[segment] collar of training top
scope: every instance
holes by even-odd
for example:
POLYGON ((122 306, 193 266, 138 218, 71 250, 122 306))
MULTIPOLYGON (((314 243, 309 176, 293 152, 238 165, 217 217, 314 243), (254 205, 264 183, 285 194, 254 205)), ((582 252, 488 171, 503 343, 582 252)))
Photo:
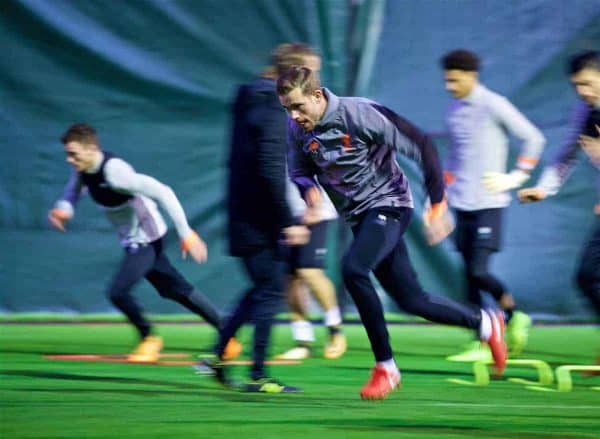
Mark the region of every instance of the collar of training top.
POLYGON ((486 88, 481 84, 477 84, 473 89, 470 94, 462 99, 461 100, 468 103, 477 103, 483 96, 485 92, 486 88))
POLYGON ((315 125, 318 127, 325 125, 334 120, 338 109, 340 104, 339 97, 337 96, 328 89, 326 87, 322 87, 322 91, 327 101, 327 105, 324 113, 320 121, 315 125))

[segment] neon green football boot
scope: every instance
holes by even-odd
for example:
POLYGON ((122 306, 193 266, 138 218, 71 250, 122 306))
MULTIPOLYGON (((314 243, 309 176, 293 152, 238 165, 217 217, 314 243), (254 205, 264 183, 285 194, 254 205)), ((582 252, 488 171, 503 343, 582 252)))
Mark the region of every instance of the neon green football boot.
POLYGON ((479 341, 474 341, 466 344, 466 349, 462 352, 458 354, 452 355, 445 358, 449 361, 460 362, 472 362, 479 361, 488 363, 492 361, 492 355, 488 346, 488 345, 479 341))
POLYGON ((517 356, 521 354, 527 343, 529 335, 529 331, 532 325, 532 320, 528 315, 522 312, 515 311, 512 316, 512 317, 508 323, 506 333, 506 339, 509 350, 510 356, 517 356))

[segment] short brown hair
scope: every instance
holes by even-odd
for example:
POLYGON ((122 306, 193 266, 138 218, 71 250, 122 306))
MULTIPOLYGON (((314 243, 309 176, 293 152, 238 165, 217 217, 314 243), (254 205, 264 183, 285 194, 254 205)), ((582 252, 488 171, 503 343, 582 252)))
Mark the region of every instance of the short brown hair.
POLYGON ((277 82, 277 93, 282 96, 288 94, 296 88, 300 88, 303 95, 309 95, 318 89, 320 89, 320 81, 317 74, 308 68, 306 67, 295 66, 288 69, 281 74, 277 82))
POLYGON ((66 145, 68 142, 74 141, 86 144, 93 144, 98 145, 98 137, 94 128, 88 124, 84 123, 77 123, 70 126, 67 130, 61 137, 61 142, 66 145))
POLYGON ((298 65, 304 65, 306 57, 318 57, 319 55, 308 44, 295 42, 296 43, 284 43, 276 47, 272 53, 272 63, 278 75, 280 75, 293 66, 298 65))

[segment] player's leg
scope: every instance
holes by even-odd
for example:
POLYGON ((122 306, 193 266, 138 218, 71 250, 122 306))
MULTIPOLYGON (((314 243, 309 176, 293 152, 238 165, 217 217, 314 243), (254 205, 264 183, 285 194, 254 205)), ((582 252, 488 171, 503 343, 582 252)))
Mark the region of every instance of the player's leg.
POLYGON ((265 365, 265 361, 270 340, 273 321, 275 314, 284 306, 284 286, 285 264, 281 259, 278 248, 267 248, 244 260, 247 271, 255 286, 252 310, 252 318, 254 325, 254 340, 252 356, 253 363, 250 373, 250 380, 245 386, 245 390, 251 392, 278 393, 299 391, 298 388, 283 385, 268 375, 265 365))
MULTIPOLYGON (((156 253, 156 257, 155 262, 151 270, 145 276, 148 281, 152 284, 162 297, 175 301, 202 318, 218 331, 222 325, 222 319, 217 309, 207 297, 194 287, 183 277, 179 271, 172 266, 167 256, 163 251, 163 244, 161 239, 152 243, 156 253)), ((229 359, 236 358, 241 353, 241 345, 235 338, 231 338, 225 348, 224 359, 229 359)))
POLYGON ((384 399, 400 382, 400 373, 394 361, 383 311, 383 307, 369 276, 370 272, 392 251, 404 228, 400 222, 383 212, 373 210, 366 213, 358 225, 353 228, 354 239, 344 259, 342 266, 342 273, 345 284, 355 304, 368 336, 375 359, 376 365, 369 380, 362 388, 360 394, 363 399, 384 399))
POLYGON ((346 350, 347 344, 342 329, 342 322, 341 313, 337 303, 335 287, 325 272, 327 249, 326 243, 329 221, 324 221, 310 226, 311 232, 310 242, 300 249, 295 273, 309 288, 311 292, 324 311, 324 323, 328 330, 329 340, 324 349, 324 357, 328 359, 335 359, 341 357, 346 350))
POLYGON ((586 243, 580 258, 579 266, 576 277, 577 284, 586 297, 589 299, 593 306, 597 316, 600 322, 600 219, 597 219, 598 224, 593 232, 591 237, 586 243))
POLYGON ((503 282, 490 272, 491 256, 500 250, 501 246, 502 222, 503 209, 486 209, 475 212, 475 236, 472 245, 472 253, 467 265, 467 272, 469 277, 481 290, 489 292, 499 304, 505 315, 505 320, 507 324, 507 341, 512 354, 517 355, 521 353, 527 342, 532 318, 517 309, 515 301, 503 282))
POLYGON ((250 258, 245 258, 244 261, 247 271, 255 286, 252 318, 255 328, 254 335, 252 378, 260 378, 266 376, 266 372, 264 363, 271 332, 274 315, 282 308, 284 301, 284 287, 283 283, 284 271, 284 264, 279 258, 277 250, 269 248, 262 251, 250 258))
MULTIPOLYGON (((498 373, 504 369, 506 360, 506 349, 503 339, 503 322, 496 312, 482 310, 464 305, 444 297, 431 295, 423 291, 409 258, 406 246, 402 238, 400 237, 391 253, 375 268, 374 273, 381 284, 402 309, 431 321, 479 330, 481 340, 485 341, 490 345, 498 373)), ((411 212, 407 209, 401 209, 402 215, 400 220, 404 225, 409 222, 411 212)))
POLYGON ((334 285, 322 268, 303 268, 296 271, 298 275, 308 287, 314 297, 324 311, 324 323, 328 330, 329 340, 324 349, 324 357, 328 359, 335 359, 341 357, 346 350, 347 346, 346 339, 342 327, 342 322, 341 313, 337 303, 334 285))
MULTIPOLYGON (((580 289, 593 305, 596 315, 597 320, 600 324, 600 218, 598 218, 596 227, 591 236, 584 246, 576 276, 577 283, 580 289)), ((600 365, 600 353, 597 357, 596 363, 600 365)))
POLYGON ((284 360, 300 360, 308 358, 311 353, 311 348, 315 338, 313 328, 307 316, 307 288, 302 279, 294 274, 288 276, 287 284, 287 298, 290 310, 291 318, 290 324, 295 346, 283 353, 276 356, 277 359, 284 360))
MULTIPOLYGON (((469 276, 469 270, 470 262, 473 258, 474 245, 477 231, 476 212, 456 210, 456 228, 454 234, 455 245, 464 263, 467 292, 466 298, 468 303, 478 308, 482 308, 482 293, 478 284, 472 276, 469 276)), ((491 354, 487 345, 481 343, 479 339, 479 330, 474 331, 474 339, 465 345, 464 350, 459 353, 446 357, 451 361, 491 361, 491 354)))
POLYGON ((108 297, 115 307, 121 311, 136 328, 140 337, 140 342, 129 357, 130 361, 145 361, 152 362, 157 360, 162 346, 162 339, 152 334, 152 327, 150 322, 144 317, 142 309, 131 293, 134 286, 153 266, 155 259, 154 249, 150 246, 137 246, 133 245, 125 249, 125 254, 116 273, 110 283, 107 292, 108 297))

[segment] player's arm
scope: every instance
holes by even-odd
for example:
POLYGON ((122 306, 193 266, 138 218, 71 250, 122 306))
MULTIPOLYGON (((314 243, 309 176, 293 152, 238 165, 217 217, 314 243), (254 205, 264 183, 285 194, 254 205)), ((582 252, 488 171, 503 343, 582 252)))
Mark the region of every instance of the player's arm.
POLYGON ((536 186, 522 189, 517 194, 520 201, 524 203, 543 200, 549 196, 555 195, 570 175, 574 167, 578 161, 578 152, 580 148, 578 143, 580 134, 583 128, 587 115, 588 108, 584 105, 579 105, 575 110, 570 120, 569 127, 569 132, 567 138, 553 160, 551 165, 545 168, 536 186))
POLYGON ((425 209, 424 216, 425 231, 428 242, 432 245, 437 243, 444 239, 454 229, 454 223, 448 210, 445 192, 444 176, 442 170, 436 146, 429 136, 409 121, 401 117, 391 110, 378 104, 371 104, 377 114, 368 113, 367 123, 376 129, 369 133, 377 144, 383 144, 392 146, 398 151, 420 164, 423 172, 426 190, 429 196, 429 202, 425 209))
POLYGON ((288 124, 288 138, 287 136, 288 152, 287 159, 289 176, 298 188, 302 197, 306 202, 308 207, 316 208, 322 201, 318 183, 315 179, 317 172, 316 166, 303 150, 302 145, 296 136, 298 129, 293 126, 290 121, 288 124))
POLYGON ((65 232, 65 224, 74 216, 74 209, 79 199, 83 189, 83 186, 80 180, 79 175, 75 170, 72 170, 70 177, 63 191, 61 198, 57 201, 52 209, 48 213, 48 219, 51 225, 58 230, 65 232))
POLYGON ((597 131, 598 135, 594 137, 585 135, 579 135, 579 143, 582 149, 587 155, 594 166, 600 169, 600 126, 596 125, 595 127, 597 131))
POLYGON ((138 173, 127 163, 121 159, 113 158, 105 164, 105 178, 110 187, 117 191, 133 195, 143 195, 154 200, 171 218, 178 234, 182 251, 182 257, 186 257, 188 253, 196 262, 201 263, 207 259, 207 250, 206 245, 196 232, 191 229, 182 206, 172 189, 150 176, 138 173))
POLYGON ((506 128, 508 132, 522 141, 521 151, 514 169, 508 173, 490 172, 485 173, 483 177, 483 184, 486 189, 493 193, 503 192, 517 188, 523 185, 529 178, 531 172, 537 164, 545 143, 545 139, 541 132, 514 106, 505 97, 498 97, 490 102, 491 110, 500 124, 506 128))
POLYGON ((286 137, 285 124, 285 115, 282 111, 280 105, 262 106, 253 110, 257 113, 255 130, 257 134, 257 147, 256 156, 258 178, 261 182, 261 188, 264 192, 256 195, 266 198, 272 207, 272 214, 277 223, 283 228, 294 224, 293 217, 286 198, 286 154, 285 141, 286 137))

